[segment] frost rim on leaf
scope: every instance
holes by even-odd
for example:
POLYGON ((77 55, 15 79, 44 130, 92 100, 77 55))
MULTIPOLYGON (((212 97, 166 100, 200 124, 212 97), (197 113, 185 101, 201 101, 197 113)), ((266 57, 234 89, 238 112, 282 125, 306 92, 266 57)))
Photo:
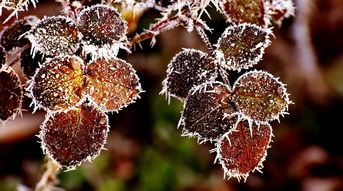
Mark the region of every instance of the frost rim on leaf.
POLYGON ((67 171, 72 170, 74 170, 84 162, 91 162, 98 156, 99 156, 102 150, 106 150, 105 147, 106 142, 107 144, 108 133, 110 130, 109 120, 108 115, 104 114, 98 107, 93 104, 88 104, 84 102, 82 103, 93 108, 91 109, 97 110, 97 112, 103 114, 106 119, 106 124, 107 128, 105 134, 104 141, 100 144, 102 145, 100 149, 92 156, 88 156, 84 159, 76 164, 72 166, 68 166, 60 164, 53 156, 47 148, 46 144, 44 141, 44 136, 46 127, 45 127, 50 118, 59 113, 65 113, 69 111, 75 109, 79 109, 77 108, 73 108, 69 110, 62 111, 56 112, 47 112, 44 122, 42 123, 40 127, 40 131, 37 137, 40 138, 41 147, 43 151, 43 153, 47 155, 51 160, 59 166, 59 168, 66 167, 67 171))
MULTIPOLYGON (((240 111, 241 117, 249 122, 250 125, 253 122, 257 124, 262 124, 266 123, 270 121, 277 120, 279 121, 279 117, 280 115, 283 116, 287 114, 288 114, 288 105, 292 103, 292 101, 290 101, 289 96, 290 94, 287 93, 286 84, 283 84, 280 80, 279 82, 279 78, 274 77, 273 75, 265 71, 261 70, 254 70, 245 73, 238 78, 235 82, 232 89, 235 90, 236 88, 240 83, 241 79, 242 79, 249 75, 254 74, 261 74, 265 75, 270 78, 274 80, 280 86, 281 94, 283 95, 283 99, 285 102, 285 106, 280 112, 275 115, 270 116, 269 119, 261 121, 254 119, 250 116, 246 114, 242 111, 240 111)), ((236 105, 239 111, 241 109, 237 103, 236 105)))
MULTIPOLYGON (((231 92, 231 89, 229 85, 223 83, 218 81, 213 81, 215 82, 206 82, 197 86, 193 87, 189 92, 189 94, 183 105, 183 111, 182 109, 180 120, 179 120, 177 128, 181 127, 180 126, 184 127, 185 125, 185 121, 184 114, 187 103, 188 97, 193 94, 197 92, 211 92, 207 91, 207 87, 215 85, 219 85, 227 88, 228 92, 231 92)), ((183 127, 181 136, 189 137, 193 137, 196 138, 198 143, 202 144, 206 142, 217 142, 221 137, 222 136, 218 136, 218 138, 209 138, 205 137, 198 132, 197 131, 191 132, 184 128, 183 127)), ((224 115, 228 113, 224 113, 223 119, 224 118, 233 117, 237 118, 236 122, 232 125, 229 131, 230 133, 238 123, 239 121, 240 113, 237 111, 229 115, 224 115)))
POLYGON ((254 24, 245 23, 241 23, 243 24, 234 25, 227 27, 220 37, 217 42, 218 43, 214 45, 216 48, 215 52, 215 56, 216 60, 218 60, 220 65, 224 68, 231 70, 235 70, 239 72, 242 69, 247 69, 257 64, 262 58, 265 50, 271 43, 269 36, 273 34, 271 28, 263 28, 254 24), (255 48, 251 48, 249 49, 255 51, 253 50, 259 49, 261 50, 260 54, 252 59, 250 57, 248 61, 244 61, 244 65, 240 66, 243 62, 242 60, 237 61, 233 60, 236 58, 225 58, 224 54, 219 48, 224 38, 227 38, 233 32, 238 28, 242 28, 239 35, 247 28, 245 27, 248 27, 256 29, 255 34, 257 30, 258 31, 262 33, 265 33, 265 38, 264 42, 261 42, 257 44, 255 48))
MULTIPOLYGON (((230 180, 228 179, 232 178, 236 178, 239 182, 242 178, 245 182, 246 181, 250 173, 254 172, 256 170, 262 173, 261 169, 264 167, 263 164, 267 156, 267 151, 270 147, 271 148, 270 144, 272 141, 272 137, 274 136, 272 132, 272 128, 270 124, 269 123, 257 124, 256 124, 258 129, 260 125, 265 125, 269 127, 270 133, 268 144, 263 155, 260 159, 259 162, 254 169, 249 172, 245 174, 240 173, 235 170, 227 169, 227 168, 224 161, 224 157, 220 154, 221 152, 221 147, 220 149, 223 140, 228 138, 229 142, 231 142, 229 137, 232 132, 236 131, 237 126, 240 122, 244 122, 244 119, 239 119, 237 123, 236 124, 236 128, 231 131, 224 134, 217 142, 214 149, 210 150, 210 152, 215 152, 216 154, 215 160, 214 163, 217 163, 221 165, 223 170, 224 170, 224 179, 230 180)), ((253 129, 249 127, 251 132, 253 129)))

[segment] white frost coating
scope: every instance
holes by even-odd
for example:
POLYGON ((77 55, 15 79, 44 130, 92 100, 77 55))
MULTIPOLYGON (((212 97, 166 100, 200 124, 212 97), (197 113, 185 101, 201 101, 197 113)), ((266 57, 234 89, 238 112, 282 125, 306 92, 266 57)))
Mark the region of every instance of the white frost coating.
MULTIPOLYGON (((248 173, 241 173, 235 169, 228 169, 225 164, 225 162, 230 160, 232 159, 227 159, 222 156, 221 153, 222 152, 221 148, 222 140, 227 139, 231 146, 230 134, 233 132, 237 132, 236 127, 237 129, 237 124, 243 120, 245 119, 240 119, 236 124, 235 128, 231 131, 223 135, 217 142, 214 149, 210 150, 211 153, 216 151, 216 156, 214 162, 215 163, 219 163, 222 167, 224 171, 224 179, 236 178, 239 182, 242 178, 245 182, 246 181, 248 177, 250 172, 254 172, 256 170, 262 173, 261 169, 263 168, 263 162, 265 161, 267 154, 267 149, 271 147, 270 144, 272 142, 271 138, 273 137, 272 128, 269 123, 267 123, 263 124, 268 126, 270 130, 270 134, 268 144, 264 153, 256 167, 251 171, 248 173)), ((259 128, 259 125, 256 126, 259 128)))
MULTIPOLYGON (((102 145, 100 149, 95 153, 94 152, 92 156, 88 156, 84 159, 73 166, 69 166, 61 165, 53 156, 47 147, 47 143, 44 140, 46 132, 46 125, 49 120, 54 117, 57 113, 63 112, 67 112, 70 110, 66 110, 67 111, 53 112, 47 112, 46 116, 44 121, 40 127, 40 131, 38 135, 36 136, 39 137, 41 140, 41 147, 43 151, 44 155, 45 154, 54 162, 59 166, 59 168, 65 167, 66 168, 65 172, 66 171, 74 170, 84 162, 92 162, 96 157, 100 155, 100 153, 102 150, 106 150, 105 147, 105 143, 106 145, 109 129, 110 127, 108 117, 107 115, 104 115, 106 119, 106 131, 103 133, 105 134, 104 141, 101 143, 100 144, 102 145)), ((102 112, 99 108, 94 105, 91 106, 94 106, 94 109, 100 111, 98 112, 102 112)), ((80 109, 78 108, 72 108, 74 109, 69 109, 71 110, 76 109, 80 109)))
MULTIPOLYGON (((191 58, 192 55, 195 54, 199 54, 201 58, 207 58, 208 56, 207 54, 199 50, 188 48, 183 48, 182 51, 181 51, 175 55, 169 63, 167 67, 167 74, 166 78, 162 81, 162 89, 159 94, 162 95, 164 93, 168 101, 168 105, 170 102, 170 96, 174 97, 180 100, 181 101, 185 101, 185 98, 182 98, 170 92, 168 82, 172 73, 177 73, 180 71, 175 70, 174 65, 174 63, 177 63, 178 59, 178 57, 183 56, 188 56, 191 58)), ((217 71, 216 71, 210 76, 211 77, 205 80, 208 82, 214 82, 218 75, 217 71)), ((199 77, 204 76, 209 72, 207 71, 202 71, 202 72, 199 76, 199 77)), ((187 63, 189 62, 184 62, 185 65, 189 64, 187 63)), ((195 87, 194 85, 193 89, 195 87)))
MULTIPOLYGON (((287 93, 286 84, 284 84, 271 74, 265 71, 259 70, 254 70, 245 73, 238 78, 235 82, 232 89, 234 90, 239 86, 241 82, 240 81, 248 76, 252 75, 253 76, 263 76, 264 78, 268 77, 275 81, 275 83, 279 85, 278 92, 278 94, 282 95, 283 100, 286 102, 285 107, 278 113, 274 115, 273 115, 268 119, 264 121, 261 121, 253 119, 249 116, 245 114, 244 115, 244 111, 240 111, 241 115, 241 118, 248 121, 249 123, 250 128, 253 123, 258 124, 256 125, 265 124, 270 121, 277 120, 279 121, 279 117, 280 115, 282 116, 288 114, 288 105, 293 103, 294 102, 290 101, 289 96, 290 94, 287 93)), ((239 111, 240 110, 241 110, 238 105, 237 107, 239 111)))
MULTIPOLYGON (((247 69, 258 63, 262 58, 266 47, 268 47, 271 43, 270 39, 270 35, 272 35, 272 31, 271 28, 266 29, 256 25, 247 23, 242 24, 229 26, 223 33, 219 39, 216 45, 214 45, 216 48, 215 52, 215 56, 216 60, 219 60, 221 66, 227 69, 240 71, 242 69, 247 69), (250 29, 257 30, 254 34, 256 37, 259 34, 265 34, 265 39, 263 42, 259 42, 255 47, 246 48, 241 52, 239 56, 232 56, 226 57, 223 51, 219 49, 221 44, 226 42, 228 38, 232 37, 236 41, 238 39, 242 39, 241 35, 243 35, 245 31, 250 29), (261 50, 256 56, 255 54, 257 49, 261 50)), ((237 41, 237 43, 230 43, 230 47, 234 48, 243 44, 237 41)))
POLYGON ((2 10, 3 8, 13 11, 9 15, 4 21, 3 23, 5 23, 11 19, 14 16, 18 17, 18 13, 19 11, 23 11, 28 10, 28 7, 30 3, 34 6, 34 8, 36 7, 36 3, 38 3, 38 0, 20 0, 17 2, 15 3, 18 5, 16 5, 12 2, 9 0, 4 0, 0 2, 0 15, 2 15, 2 10))
POLYGON ((274 11, 280 11, 284 12, 283 18, 282 16, 279 20, 275 20, 273 21, 280 26, 283 20, 283 19, 288 18, 295 15, 295 8, 294 4, 292 0, 272 0, 272 1, 269 6, 269 13, 271 16, 278 13, 274 11))
MULTIPOLYGON (((98 46, 85 43, 83 46, 82 51, 84 55, 86 55, 90 54, 91 56, 91 61, 94 61, 100 58, 104 58, 105 60, 109 60, 117 57, 117 55, 119 51, 120 46, 122 46, 122 43, 116 44, 118 43, 109 44, 105 44, 101 46, 98 46)), ((84 43, 83 41, 82 43, 84 43)))

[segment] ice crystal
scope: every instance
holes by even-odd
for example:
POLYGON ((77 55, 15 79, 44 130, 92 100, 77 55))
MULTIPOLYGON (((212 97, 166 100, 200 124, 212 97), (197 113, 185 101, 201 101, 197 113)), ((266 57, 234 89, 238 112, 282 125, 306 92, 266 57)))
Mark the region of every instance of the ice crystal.
POLYGON ((21 11, 27 10, 30 3, 35 7, 38 0, 1 0, 0 3, 0 16, 2 12, 3 7, 4 8, 10 11, 10 13, 4 22, 5 23, 11 18, 14 16, 18 16, 18 12, 21 11))
POLYGON ((21 53, 20 60, 21 65, 23 72, 26 76, 26 77, 30 79, 35 73, 42 63, 44 63, 46 58, 40 53, 36 53, 33 58, 33 55, 31 55, 31 48, 27 48, 21 53))
POLYGON ((23 96, 23 92, 20 80, 18 76, 15 72, 11 67, 6 68, 8 69, 0 70, 0 122, 6 120, 10 118, 15 118, 16 114, 20 113, 22 104, 23 96))
POLYGON ((225 133, 230 131, 235 125, 238 119, 238 116, 234 105, 231 100, 231 96, 229 86, 225 85, 220 82, 209 82, 198 86, 191 90, 190 94, 188 96, 184 105, 184 110, 181 117, 181 126, 183 126, 183 136, 193 136, 197 137, 200 142, 209 140, 210 141, 215 141, 221 137, 225 133))
POLYGON ((271 10, 271 17, 274 22, 280 26, 283 20, 284 19, 293 16, 295 11, 294 4, 292 0, 271 0, 271 4, 269 9, 271 10))
POLYGON ((272 127, 268 124, 263 124, 259 125, 254 124, 252 128, 252 133, 247 121, 240 121, 235 128, 235 129, 223 135, 216 145, 216 149, 217 155, 216 159, 221 165, 224 170, 224 177, 230 178, 233 177, 237 178, 239 181, 242 177, 245 181, 251 171, 257 170, 260 171, 263 166, 262 162, 264 161, 267 154, 267 150, 271 141, 272 133, 272 127))
POLYGON ((167 73, 167 77, 163 82, 163 89, 160 93, 164 93, 169 97, 170 95, 183 100, 186 98, 190 89, 205 82, 210 81, 214 81, 217 76, 216 66, 206 53, 203 53, 202 51, 191 49, 184 49, 174 57, 168 65, 167 73))
POLYGON ((232 97, 237 106, 238 110, 244 114, 248 119, 251 119, 258 123, 270 121, 278 118, 280 114, 284 114, 286 111, 290 102, 286 90, 285 85, 278 80, 270 74, 266 72, 262 71, 251 71, 242 75, 235 83, 233 89, 233 95, 232 97))
POLYGON ((228 27, 222 35, 217 44, 216 57, 220 60, 222 60, 221 65, 225 68, 232 70, 238 70, 245 69, 249 68, 258 63, 258 62, 262 57, 264 53, 265 48, 270 45, 269 35, 271 34, 271 30, 262 28, 255 25, 245 23, 243 24, 235 25, 228 27))
POLYGON ((39 136, 41 140, 43 151, 59 165, 72 169, 79 165, 85 161, 91 161, 100 154, 100 152, 104 147, 109 129, 108 118, 106 114, 102 112, 93 105, 84 104, 79 107, 66 112, 64 111, 51 114, 48 114, 46 120, 43 122, 39 136))

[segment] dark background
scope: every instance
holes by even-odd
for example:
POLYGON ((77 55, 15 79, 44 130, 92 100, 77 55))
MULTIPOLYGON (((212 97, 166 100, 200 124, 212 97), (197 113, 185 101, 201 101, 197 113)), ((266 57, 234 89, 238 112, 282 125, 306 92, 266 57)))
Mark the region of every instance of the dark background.
MULTIPOLYGON (((272 144, 262 170, 263 174, 259 172, 251 173, 246 182, 239 182, 235 179, 223 180, 223 171, 219 164, 213 164, 215 155, 208 152, 214 147, 209 144, 197 145, 196 140, 180 136, 182 130, 176 128, 182 108, 182 103, 172 98, 169 106, 165 97, 159 94, 169 60, 184 47, 207 50, 195 32, 189 33, 181 27, 168 31, 157 37, 157 43, 153 48, 149 47, 149 40, 142 43, 144 50, 138 49, 130 55, 123 53, 118 56, 130 62, 138 72, 144 91, 140 100, 117 113, 109 114, 111 127, 105 151, 91 164, 84 164, 75 171, 64 172, 59 175, 60 184, 58 186, 67 190, 88 190, 111 191, 137 190, 148 191, 167 190, 190 191, 194 190, 203 191, 273 190, 332 191, 343 190, 343 144, 342 140, 343 98, 343 0, 299 0, 295 18, 286 19, 281 27, 275 26, 273 30, 276 38, 272 38, 272 44, 267 49, 262 61, 253 68, 266 70, 276 76, 287 85, 293 104, 289 106, 289 115, 271 123, 274 135, 272 144)), ((0 130, 0 191, 14 190, 18 185, 32 189, 40 177, 44 159, 37 136, 39 125, 44 118, 44 112, 39 112, 32 115, 28 112, 24 112, 24 117, 3 124, 0 130)), ((34 14, 39 16, 59 14, 60 6, 55 2, 41 1, 35 10, 31 6, 29 12, 20 12, 19 17, 34 14)), ((209 9, 212 20, 205 19, 214 30, 209 39, 214 43, 228 25, 222 16, 213 9, 209 9)), ((137 32, 147 27, 159 15, 157 11, 150 10, 143 15, 138 24, 137 32)), ((242 73, 230 72, 232 83, 242 73)), ((0 21, 5 19, 8 12, 4 11, 0 21)))

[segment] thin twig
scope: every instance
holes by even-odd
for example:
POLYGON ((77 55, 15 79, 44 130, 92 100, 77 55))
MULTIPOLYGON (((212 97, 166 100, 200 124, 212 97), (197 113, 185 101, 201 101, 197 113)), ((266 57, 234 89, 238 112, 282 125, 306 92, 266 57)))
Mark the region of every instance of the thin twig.
POLYGON ((48 157, 46 155, 45 162, 45 168, 41 178, 37 184, 34 190, 35 191, 52 191, 59 190, 55 185, 59 183, 57 176, 59 173, 59 168, 58 164, 57 164, 48 157))

